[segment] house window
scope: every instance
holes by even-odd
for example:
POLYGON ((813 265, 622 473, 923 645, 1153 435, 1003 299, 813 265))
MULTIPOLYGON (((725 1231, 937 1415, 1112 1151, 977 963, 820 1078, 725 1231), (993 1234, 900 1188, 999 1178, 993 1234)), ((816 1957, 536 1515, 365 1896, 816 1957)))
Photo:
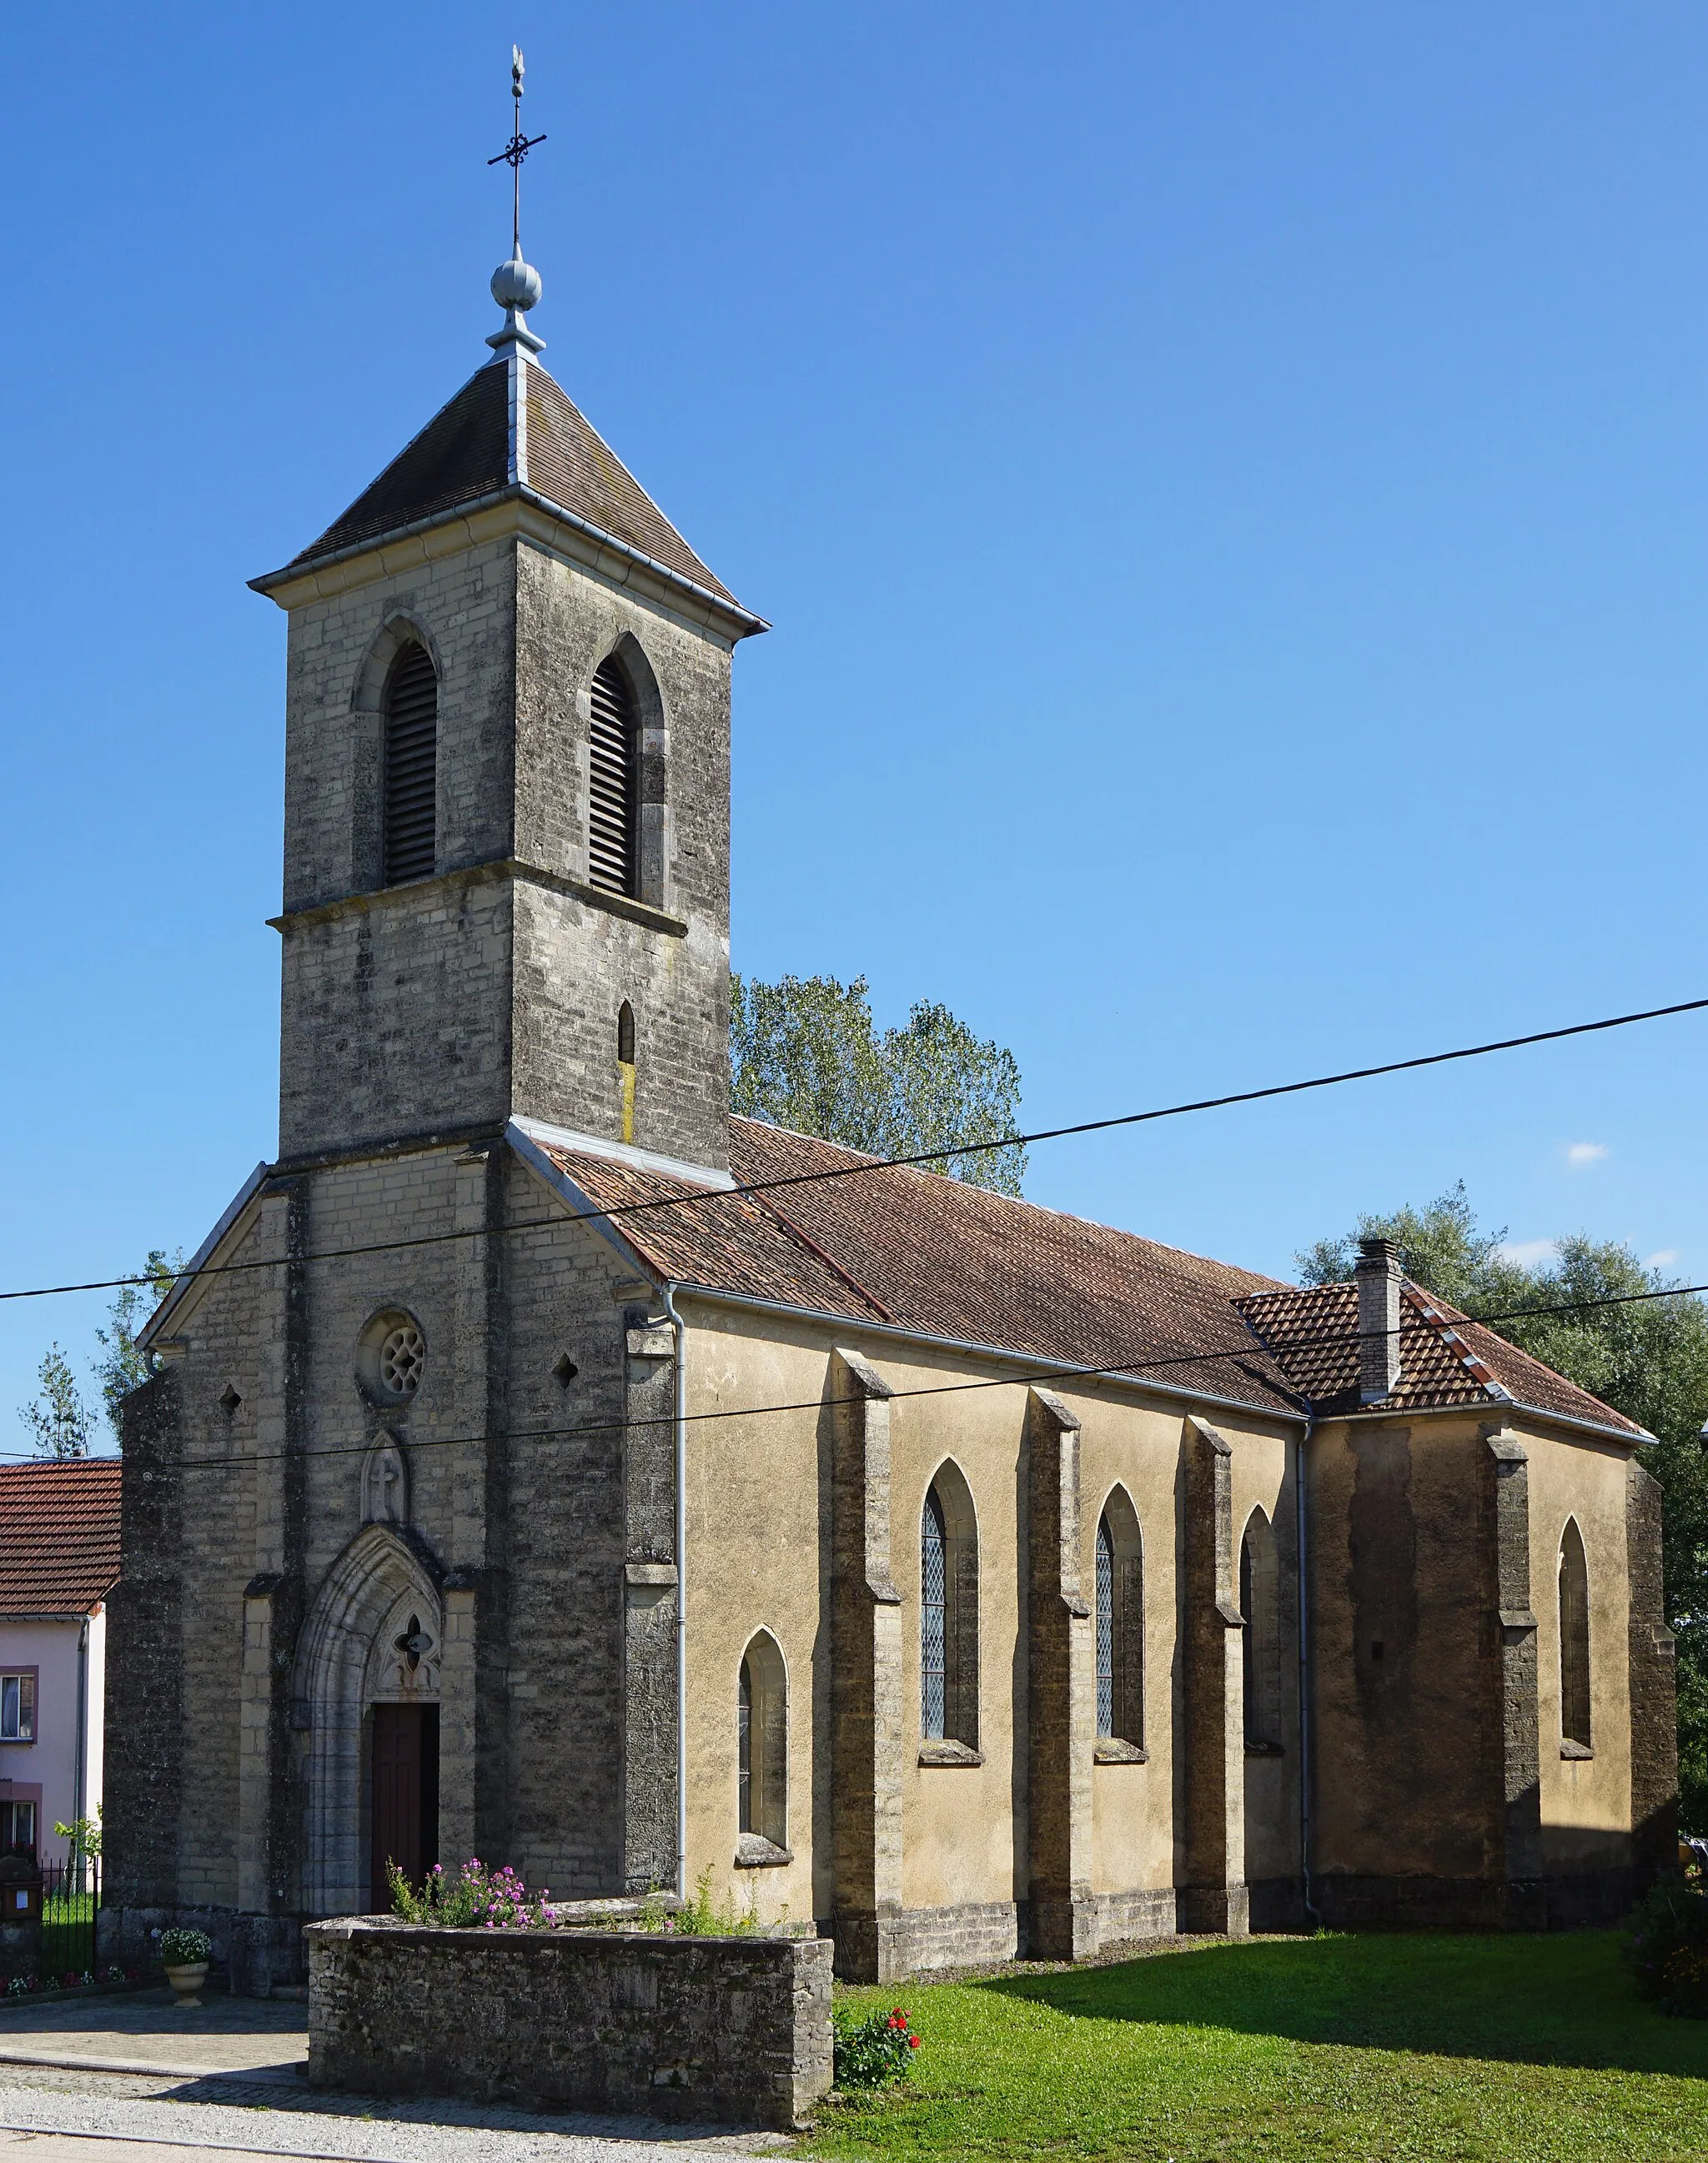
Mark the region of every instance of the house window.
POLYGON ((768 1631, 756 1633, 743 1656, 739 1671, 737 1704, 738 1833, 750 1842, 755 1839, 779 1851, 787 1848, 787 1676, 780 1648, 768 1631))
POLYGON ((1271 1752, 1281 1748, 1281 1665, 1278 1570, 1272 1526, 1261 1509, 1255 1509, 1248 1522, 1241 1545, 1239 1569, 1240 1611, 1245 1623, 1243 1639, 1244 1740, 1248 1749, 1271 1752))
POLYGON ((1586 1559, 1581 1535, 1574 1520, 1568 1520, 1561 1542, 1558 1571, 1561 1739, 1586 1750, 1592 1746, 1589 1605, 1586 1559))
POLYGON ((391 886, 432 875, 436 862, 436 765, 437 681, 432 659, 421 644, 411 642, 402 647, 390 668, 385 696, 385 724, 383 835, 385 885, 391 886))
POLYGON ((977 1749, 977 1543, 971 1495, 958 1469, 951 1464, 941 1468, 927 1493, 921 1518, 921 1736, 925 1741, 956 1741, 972 1752, 977 1749))
POLYGON ((35 1738, 35 1706, 36 1674, 33 1669, 0 1675, 0 1742, 33 1742, 35 1738))
POLYGON ((590 791, 589 828, 589 879, 593 885, 632 898, 638 891, 639 727, 634 699, 621 668, 609 658, 596 670, 591 688, 590 791))
POLYGON ((0 1804, 0 1852, 34 1852, 36 1846, 36 1804, 32 1801, 8 1801, 0 1804))
POLYGON ((1125 1492, 1118 1488, 1110 1497, 1098 1523, 1096 1556, 1097 1735, 1099 1741, 1120 1741, 1142 1749, 1144 1742, 1144 1616, 1142 1547, 1136 1514, 1125 1492))

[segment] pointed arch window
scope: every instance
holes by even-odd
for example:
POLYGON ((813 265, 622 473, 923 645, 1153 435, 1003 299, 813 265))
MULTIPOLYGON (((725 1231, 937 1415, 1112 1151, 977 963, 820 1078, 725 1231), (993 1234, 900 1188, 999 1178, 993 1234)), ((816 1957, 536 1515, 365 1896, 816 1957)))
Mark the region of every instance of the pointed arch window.
POLYGON ((1142 1547, 1137 1518, 1128 1496, 1119 1488, 1110 1497, 1098 1521, 1096 1547, 1096 1604, 1097 1736, 1099 1742, 1122 1742, 1138 1751, 1144 1748, 1144 1611, 1142 1547))
POLYGON ((1241 1544, 1239 1569, 1240 1612, 1244 1621, 1243 1639, 1244 1741, 1248 1749, 1264 1754, 1280 1752, 1281 1720, 1281 1649, 1278 1568, 1273 1528, 1262 1509, 1255 1509, 1248 1521, 1241 1544))
POLYGON ((638 894, 639 725, 635 701, 625 675, 615 660, 608 657, 595 672, 591 689, 589 843, 589 881, 594 885, 631 898, 638 894))
POLYGON ((769 1631, 762 1630, 752 1637, 741 1659, 738 1679, 736 1725, 739 1861, 749 1862, 780 1859, 775 1852, 787 1850, 787 1676, 780 1648, 769 1631))
POLYGON ((926 1495, 921 1517, 920 1625, 921 1736, 926 1743, 958 1744, 969 1752, 977 1751, 977 1542, 971 1495, 956 1468, 948 1464, 940 1471, 926 1495))
POLYGON ((1586 1557, 1581 1535, 1574 1519, 1568 1519, 1558 1557, 1560 1715, 1562 1744, 1586 1753, 1592 1748, 1590 1623, 1586 1557))
POLYGON ((399 650, 388 675, 385 696, 385 762, 383 827, 385 882, 389 886, 432 875, 436 862, 436 817, 437 678, 432 659, 422 644, 411 640, 399 650))

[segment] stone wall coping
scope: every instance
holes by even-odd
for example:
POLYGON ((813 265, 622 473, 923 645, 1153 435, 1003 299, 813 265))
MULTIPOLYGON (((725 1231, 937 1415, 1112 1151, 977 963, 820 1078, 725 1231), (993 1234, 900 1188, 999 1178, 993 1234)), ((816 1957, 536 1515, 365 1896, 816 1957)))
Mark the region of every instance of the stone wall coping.
MULTIPOLYGON (((494 1929, 417 1924, 399 1916, 352 1916, 327 1919, 306 1926, 307 1939, 348 1942, 368 1935, 417 1944, 486 1950, 495 1946, 561 1943, 570 1940, 660 1949, 715 1945, 720 1950, 738 1951, 789 1942, 815 1941, 816 1931, 779 1925, 726 1935, 621 1929, 621 1922, 635 1919, 642 1902, 616 1900, 570 1904, 587 1919, 541 1927, 494 1929), (626 1911, 603 1923, 599 1915, 613 1910, 626 1911)), ((671 1896, 670 1909, 678 1904, 671 1896)))

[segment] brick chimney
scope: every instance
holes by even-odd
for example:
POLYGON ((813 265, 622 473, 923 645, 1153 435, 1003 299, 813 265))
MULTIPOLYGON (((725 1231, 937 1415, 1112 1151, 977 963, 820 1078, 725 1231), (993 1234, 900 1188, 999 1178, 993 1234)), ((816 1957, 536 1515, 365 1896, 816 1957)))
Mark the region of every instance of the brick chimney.
POLYGON ((1360 1240, 1360 1254, 1355 1268, 1359 1333, 1360 1402, 1365 1406, 1388 1397, 1400 1380, 1401 1267, 1392 1243, 1382 1238, 1365 1238, 1360 1240))

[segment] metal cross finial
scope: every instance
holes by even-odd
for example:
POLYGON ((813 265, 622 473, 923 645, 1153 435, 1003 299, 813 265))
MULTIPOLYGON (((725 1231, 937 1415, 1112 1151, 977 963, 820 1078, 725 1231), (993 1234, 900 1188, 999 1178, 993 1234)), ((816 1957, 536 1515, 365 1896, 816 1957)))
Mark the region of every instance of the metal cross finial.
POLYGON ((523 134, 521 119, 521 102, 523 94, 524 59, 519 46, 512 45, 512 95, 514 102, 514 131, 504 150, 488 160, 489 165, 504 162, 511 165, 513 175, 513 256, 521 258, 519 234, 519 187, 521 166, 531 149, 546 139, 545 134, 530 139, 523 134))

